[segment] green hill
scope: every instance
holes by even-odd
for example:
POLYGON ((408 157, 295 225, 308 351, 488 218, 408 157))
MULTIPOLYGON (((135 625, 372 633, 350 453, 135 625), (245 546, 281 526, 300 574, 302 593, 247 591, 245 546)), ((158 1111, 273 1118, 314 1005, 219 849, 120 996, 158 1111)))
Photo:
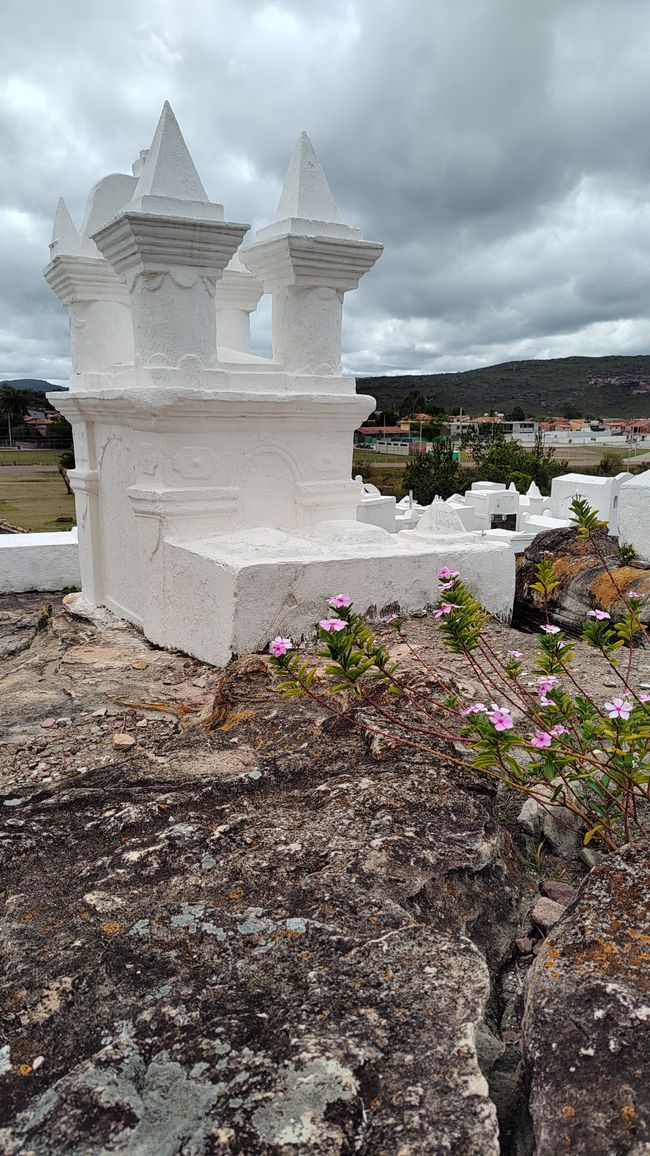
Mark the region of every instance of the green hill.
POLYGON ((42 379, 15 379, 0 381, 0 387, 7 385, 15 390, 36 393, 42 393, 62 391, 67 387, 52 384, 42 379))
POLYGON ((583 417, 650 417, 650 355, 632 356, 574 357, 546 360, 515 361, 457 373, 385 376, 357 378, 357 392, 375 396, 379 410, 394 410, 409 391, 420 389, 425 398, 451 412, 463 411, 474 416, 490 411, 509 412, 515 406, 521 406, 528 415, 539 417, 560 415, 564 407, 572 403, 583 417))

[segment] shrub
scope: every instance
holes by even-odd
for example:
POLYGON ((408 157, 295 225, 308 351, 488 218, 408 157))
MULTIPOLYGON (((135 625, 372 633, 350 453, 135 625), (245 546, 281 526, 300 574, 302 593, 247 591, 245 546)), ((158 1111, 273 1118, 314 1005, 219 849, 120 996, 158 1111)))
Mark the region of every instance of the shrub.
MULTIPOLYGON (((629 591, 621 619, 615 623, 602 609, 589 610, 582 634, 583 640, 602 655, 621 686, 608 702, 598 703, 571 671, 576 648, 559 627, 548 620, 541 628, 533 669, 538 679, 535 692, 526 687, 521 653, 513 650, 501 664, 482 636, 489 617, 455 571, 445 566, 439 572, 441 602, 433 614, 448 650, 464 656, 487 700, 463 704, 456 695, 424 692, 404 671, 344 594, 329 600, 330 616, 318 622, 319 656, 326 660, 324 669, 297 653, 290 639, 277 638, 270 644, 271 662, 282 676, 277 689, 288 695, 305 695, 363 729, 433 754, 432 740, 464 743, 465 756, 445 754, 447 761, 478 769, 508 790, 533 798, 546 810, 563 806, 588 845, 593 839, 611 850, 628 841, 634 831, 643 833, 650 796, 650 695, 635 692, 630 684, 634 653, 644 630, 638 616, 640 598, 629 591), (390 701, 396 695, 413 709, 394 711, 390 701), (333 705, 332 694, 346 696, 340 709, 333 705), (363 718, 355 710, 355 704, 363 706, 363 718)), ((603 525, 585 501, 576 499, 571 507, 580 535, 599 549, 596 531, 603 525)), ((548 615, 549 600, 558 583, 552 562, 540 561, 533 589, 548 615)), ((402 619, 393 614, 387 619, 401 635, 402 619)), ((427 666, 416 651, 413 658, 427 666)))

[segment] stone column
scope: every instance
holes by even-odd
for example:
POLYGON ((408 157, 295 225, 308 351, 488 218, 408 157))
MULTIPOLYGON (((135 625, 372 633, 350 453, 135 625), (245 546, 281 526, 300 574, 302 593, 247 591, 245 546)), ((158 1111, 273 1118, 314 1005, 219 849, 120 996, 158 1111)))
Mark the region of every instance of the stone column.
POLYGON ((52 259, 44 271, 45 278, 61 302, 69 309, 70 323, 72 371, 70 382, 72 388, 78 383, 79 375, 90 373, 96 374, 133 363, 133 332, 129 296, 126 287, 105 259, 84 252, 83 238, 76 231, 64 202, 60 199, 50 248, 52 259))
POLYGON ((216 365, 215 285, 249 226, 223 222, 223 207, 208 200, 170 106, 166 103, 132 198, 121 213, 93 235, 92 240, 126 285, 130 296, 133 321, 136 368, 179 367, 187 357, 204 369, 216 365))
POLYGON ((303 132, 296 143, 273 224, 257 231, 253 242, 241 250, 241 258, 246 267, 258 276, 272 296, 273 358, 292 373, 339 375, 341 362, 341 326, 343 294, 357 287, 360 277, 372 267, 381 254, 384 246, 363 240, 360 230, 342 223, 324 174, 308 136, 303 132))
POLYGON ((262 283, 244 268, 236 253, 224 271, 222 278, 216 284, 216 304, 218 343, 220 348, 245 353, 250 352, 250 314, 254 312, 263 293, 262 283))

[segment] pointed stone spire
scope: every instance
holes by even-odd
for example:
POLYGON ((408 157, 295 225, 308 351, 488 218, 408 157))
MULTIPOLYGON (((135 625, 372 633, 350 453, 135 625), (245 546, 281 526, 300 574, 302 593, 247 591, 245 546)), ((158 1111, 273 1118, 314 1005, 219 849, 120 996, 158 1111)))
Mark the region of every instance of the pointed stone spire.
POLYGON ((298 138, 289 164, 274 221, 278 221, 295 218, 333 223, 340 223, 340 216, 324 172, 307 132, 303 131, 298 138))
POLYGON ((64 199, 60 196, 56 209, 50 246, 50 254, 52 259, 59 254, 78 255, 81 248, 80 237, 72 219, 64 199))
POLYGON ((239 250, 233 254, 233 256, 223 272, 232 272, 245 274, 246 276, 251 277, 252 276, 242 263, 239 254, 239 250))
MULTIPOLYGON (((303 131, 298 138, 288 167, 277 209, 271 224, 256 231, 255 239, 260 241, 284 235, 329 237, 350 240, 362 240, 362 233, 359 228, 342 223, 341 218, 323 169, 307 132, 303 131)), ((242 255, 245 263, 246 252, 242 255)))
POLYGON ((132 164, 132 173, 134 177, 138 178, 141 176, 144 165, 149 152, 146 148, 145 150, 140 150, 139 155, 132 164))
POLYGON ((162 112, 135 191, 134 198, 147 195, 155 195, 176 199, 208 202, 208 198, 195 167, 175 116, 168 101, 165 101, 162 112))
POLYGON ((538 499, 542 497, 541 493, 536 483, 532 481, 527 491, 527 496, 530 498, 534 498, 538 499))
POLYGON ((508 492, 518 493, 516 485, 514 482, 511 482, 508 488, 508 492))

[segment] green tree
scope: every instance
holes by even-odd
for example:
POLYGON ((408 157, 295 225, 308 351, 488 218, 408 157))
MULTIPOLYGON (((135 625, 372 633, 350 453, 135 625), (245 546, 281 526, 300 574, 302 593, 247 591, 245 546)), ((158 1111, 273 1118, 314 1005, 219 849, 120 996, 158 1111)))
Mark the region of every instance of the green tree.
POLYGON ((526 418, 526 414, 524 410, 520 405, 516 405, 509 414, 506 414, 506 420, 513 421, 524 421, 526 418))
POLYGON ((488 440, 478 441, 470 448, 474 464, 473 468, 467 471, 463 486, 465 490, 471 482, 481 480, 499 482, 507 485, 514 481, 518 486, 522 485, 524 480, 533 481, 543 490, 549 491, 552 478, 567 471, 568 461, 556 459, 552 448, 544 446, 542 433, 537 434, 532 450, 528 450, 518 442, 505 440, 504 434, 500 431, 488 440))
POLYGON ((425 405, 425 400, 421 391, 417 390, 412 390, 403 398, 399 405, 398 411, 400 416, 404 418, 424 411, 425 405))
POLYGON ((454 460, 453 447, 450 439, 443 438, 433 444, 432 450, 429 454, 418 455, 409 462, 404 473, 404 487, 407 492, 412 490, 416 501, 426 505, 430 504, 436 496, 446 499, 458 490, 460 470, 458 462, 454 460))

